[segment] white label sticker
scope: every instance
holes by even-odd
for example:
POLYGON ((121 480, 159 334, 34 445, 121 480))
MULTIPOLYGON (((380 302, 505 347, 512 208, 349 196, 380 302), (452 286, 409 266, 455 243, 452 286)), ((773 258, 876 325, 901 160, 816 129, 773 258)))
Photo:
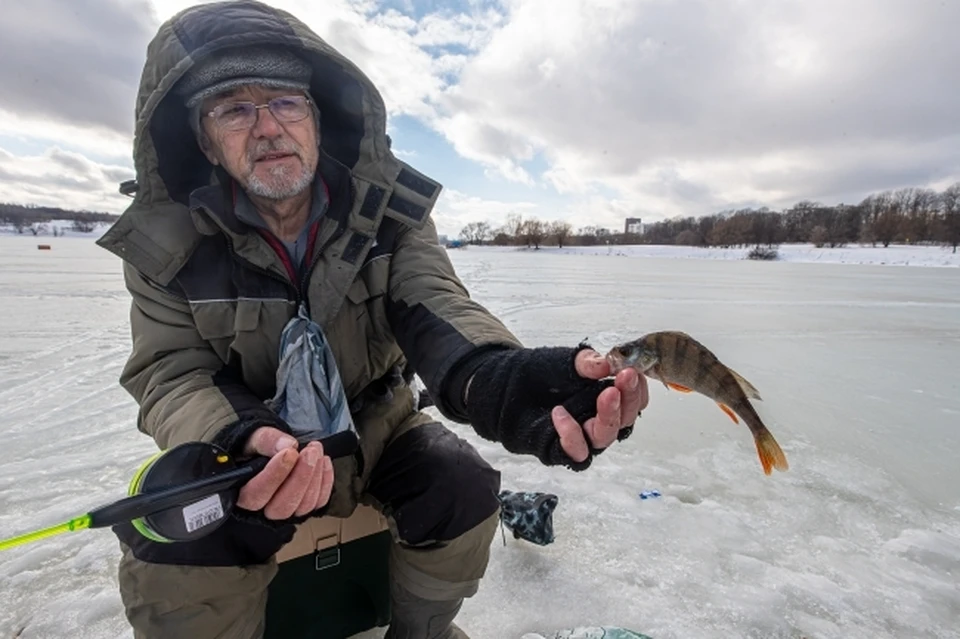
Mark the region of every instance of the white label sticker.
POLYGON ((224 514, 221 502, 219 495, 215 494, 202 500, 189 505, 183 508, 183 516, 187 532, 193 532, 198 529, 206 526, 223 518, 224 514))

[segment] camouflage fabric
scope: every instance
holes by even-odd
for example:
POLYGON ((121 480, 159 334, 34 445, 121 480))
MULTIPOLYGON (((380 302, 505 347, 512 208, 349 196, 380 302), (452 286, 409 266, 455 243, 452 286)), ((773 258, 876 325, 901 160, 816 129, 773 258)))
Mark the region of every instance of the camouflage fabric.
POLYGON ((508 490, 502 490, 499 495, 501 506, 501 522, 513 532, 514 538, 521 538, 539 545, 548 545, 554 541, 554 533, 552 515, 558 503, 558 497, 554 494, 535 492, 516 492, 508 490))

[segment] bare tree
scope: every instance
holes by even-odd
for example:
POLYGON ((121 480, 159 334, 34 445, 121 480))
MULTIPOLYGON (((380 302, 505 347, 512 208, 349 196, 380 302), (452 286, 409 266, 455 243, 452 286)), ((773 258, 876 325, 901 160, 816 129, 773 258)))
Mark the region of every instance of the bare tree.
POLYGON ((491 229, 489 223, 485 222, 472 222, 467 224, 460 232, 460 237, 465 243, 480 245, 489 238, 491 234, 491 229))
POLYGON ((903 195, 897 195, 891 191, 885 191, 874 195, 870 208, 871 213, 870 234, 874 241, 882 243, 885 248, 897 237, 901 230, 901 211, 900 207, 904 200, 903 195))
POLYGON ((698 231, 691 229, 687 229, 677 234, 675 241, 676 245, 695 246, 701 246, 704 244, 704 240, 698 231))
POLYGON ((559 248, 563 248, 564 245, 567 239, 573 232, 572 226, 570 223, 563 221, 554 221, 547 226, 547 235, 556 238, 559 248))
POLYGON ((933 190, 924 188, 902 188, 893 193, 897 211, 900 219, 900 230, 905 240, 911 244, 926 242, 930 240, 933 220, 936 214, 938 196, 933 190))
POLYGON ((547 225, 542 221, 531 217, 524 222, 522 232, 524 238, 528 246, 533 245, 535 249, 539 249, 539 247, 547 233, 547 225))
POLYGON ((523 239, 523 231, 524 221, 521 215, 514 213, 510 213, 507 217, 502 231, 512 238, 516 244, 522 243, 523 239))
POLYGON ((947 188, 941 196, 941 216, 940 220, 941 236, 945 242, 953 247, 953 253, 957 253, 957 248, 960 243, 960 181, 947 188))
POLYGON ((829 236, 827 228, 822 225, 818 225, 811 230, 809 241, 814 244, 816 248, 822 248, 827 243, 829 236))

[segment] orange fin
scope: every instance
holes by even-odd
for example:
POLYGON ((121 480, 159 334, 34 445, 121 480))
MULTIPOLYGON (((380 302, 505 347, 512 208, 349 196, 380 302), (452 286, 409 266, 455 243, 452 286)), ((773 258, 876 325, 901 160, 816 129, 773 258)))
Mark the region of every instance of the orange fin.
POLYGON ((765 474, 770 476, 773 467, 780 471, 786 471, 789 467, 787 460, 782 450, 771 433, 764 428, 760 433, 755 435, 755 441, 759 457, 765 474))
POLYGON ((728 406, 722 403, 718 403, 718 405, 721 409, 725 413, 736 423, 739 424, 739 420, 734 411, 728 406))
POLYGON ((666 382, 668 388, 684 393, 690 393, 694 391, 692 389, 682 385, 671 382, 666 382))

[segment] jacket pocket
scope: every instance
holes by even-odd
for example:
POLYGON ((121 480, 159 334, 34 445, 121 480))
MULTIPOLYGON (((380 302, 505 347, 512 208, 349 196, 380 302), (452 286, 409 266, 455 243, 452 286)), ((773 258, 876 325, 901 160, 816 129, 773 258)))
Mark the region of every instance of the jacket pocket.
POLYGON ((260 323, 262 301, 258 300, 250 300, 240 299, 237 303, 234 321, 234 331, 237 333, 256 330, 260 323))
POLYGON ((260 322, 261 300, 240 299, 227 301, 207 302, 194 304, 192 309, 197 330, 204 339, 211 340, 218 340, 232 337, 238 333, 256 330, 260 322))

